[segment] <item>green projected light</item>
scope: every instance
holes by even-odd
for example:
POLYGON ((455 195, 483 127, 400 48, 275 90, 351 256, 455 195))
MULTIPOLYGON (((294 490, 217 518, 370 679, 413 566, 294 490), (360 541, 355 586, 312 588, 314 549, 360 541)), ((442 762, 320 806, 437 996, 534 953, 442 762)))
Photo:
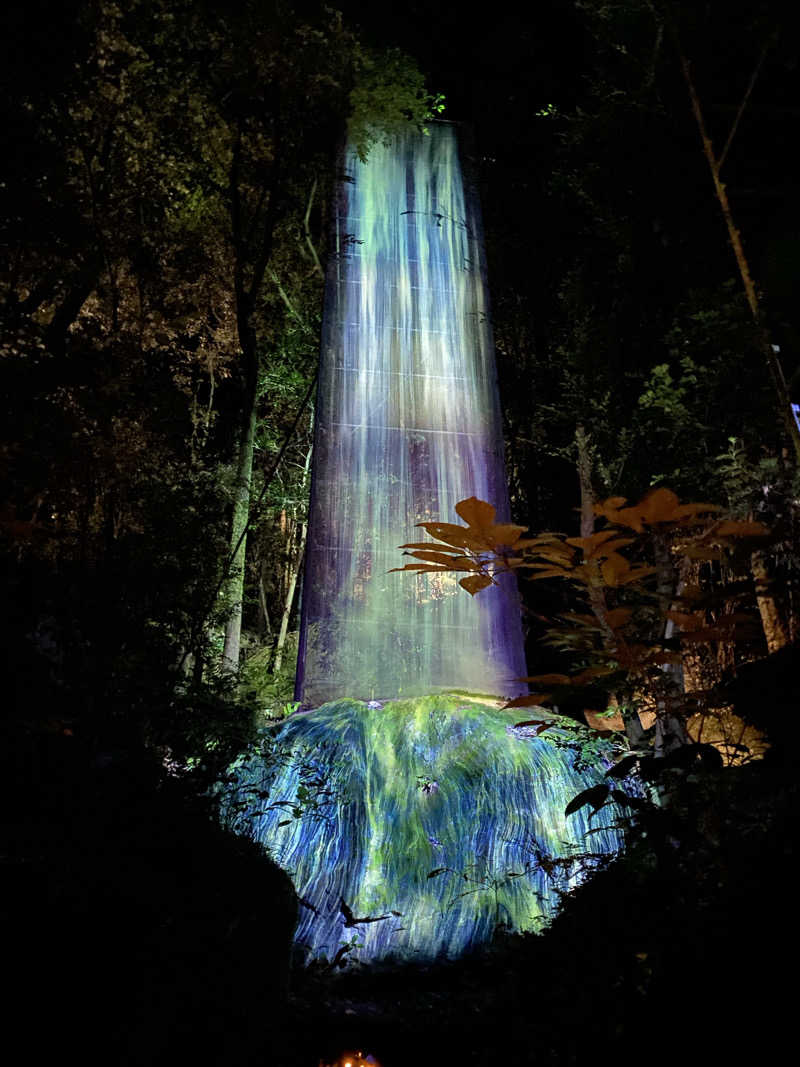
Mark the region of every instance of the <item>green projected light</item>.
MULTIPOLYGON (((306 957, 334 959, 341 950, 361 959, 452 957, 489 942, 498 927, 518 931, 538 930, 555 911, 561 891, 579 882, 581 862, 574 853, 608 853, 620 848, 620 834, 612 825, 620 811, 609 806, 590 819, 587 808, 565 818, 564 810, 574 795, 596 783, 604 767, 576 770, 572 751, 513 728, 520 714, 448 693, 370 707, 361 701, 341 700, 290 718, 269 737, 271 757, 253 759, 236 770, 237 786, 230 798, 230 820, 234 828, 262 842, 293 879, 302 905, 296 940, 306 957)), ((551 736, 568 737, 555 716, 551 736)))
POLYGON ((399 563, 397 547, 413 538, 415 523, 451 517, 457 501, 475 495, 494 504, 500 522, 509 518, 502 441, 478 202, 465 176, 456 128, 436 123, 427 137, 412 131, 372 150, 365 166, 349 151, 335 205, 335 237, 328 275, 320 369, 312 495, 296 698, 308 708, 345 695, 367 700, 416 695, 452 688, 516 695, 525 690, 515 679, 526 674, 516 584, 510 576, 472 603, 451 575, 400 576, 388 572, 399 563))
POLYGON ((561 891, 577 883, 586 864, 575 852, 607 854, 621 845, 613 808, 564 816, 569 800, 601 779, 603 767, 575 767, 574 752, 553 742, 568 735, 556 724, 537 738, 513 727, 520 715, 454 692, 520 695, 526 672, 518 597, 512 573, 473 599, 458 586, 458 574, 389 574, 402 560, 397 546, 415 539, 414 523, 452 518, 456 502, 475 496, 494 505, 501 523, 509 517, 479 209, 455 126, 434 123, 428 137, 412 131, 372 150, 365 166, 349 151, 335 204, 335 237, 328 276, 320 369, 311 508, 296 695, 305 711, 264 733, 263 753, 236 768, 226 813, 233 827, 263 843, 294 881, 301 903, 296 942, 306 959, 448 958, 489 942, 497 929, 535 931, 554 913, 561 891))

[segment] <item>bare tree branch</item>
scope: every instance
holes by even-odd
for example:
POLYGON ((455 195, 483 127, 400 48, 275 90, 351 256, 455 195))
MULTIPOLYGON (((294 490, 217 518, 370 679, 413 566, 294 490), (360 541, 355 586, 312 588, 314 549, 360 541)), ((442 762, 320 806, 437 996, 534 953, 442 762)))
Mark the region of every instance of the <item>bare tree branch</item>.
POLYGON ((312 185, 304 218, 304 230, 306 243, 311 253, 316 269, 321 277, 325 276, 315 247, 311 238, 310 229, 310 215, 316 190, 317 183, 317 179, 315 178, 312 185))
POLYGON ((721 170, 739 125, 741 119, 770 46, 775 39, 774 33, 765 43, 755 66, 732 125, 728 138, 717 162, 717 169, 721 170))

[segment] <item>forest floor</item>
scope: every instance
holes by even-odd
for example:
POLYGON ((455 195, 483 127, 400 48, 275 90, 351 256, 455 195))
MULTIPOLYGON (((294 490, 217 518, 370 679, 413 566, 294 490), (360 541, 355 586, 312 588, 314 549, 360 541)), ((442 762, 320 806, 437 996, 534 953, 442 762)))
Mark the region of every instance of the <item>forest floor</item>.
POLYGON ((343 1053, 369 1053, 381 1067, 492 1065, 507 1067, 593 1067, 597 1064, 698 1067, 718 1063, 728 1066, 783 1063, 796 1013, 794 973, 800 951, 795 901, 794 854, 800 815, 800 785, 795 767, 759 761, 685 785, 673 810, 651 816, 637 844, 565 899, 561 913, 544 933, 502 937, 491 949, 456 961, 393 968, 353 964, 339 973, 309 970, 292 974, 283 1067, 344 1067, 343 1053))
MULTIPOLYGON (((318 1063, 340 1066, 346 1054, 361 1051, 364 1057, 370 1054, 381 1067, 403 1067, 421 1062, 444 1064, 478 1064, 493 1059, 498 1047, 498 1021, 506 1017, 514 997, 509 985, 510 971, 503 972, 489 956, 456 962, 378 969, 367 967, 332 977, 297 973, 290 998, 289 1032, 302 1035, 295 1047, 297 1067, 318 1067, 318 1063)), ((506 1054, 503 1063, 516 1062, 506 1054)))
POLYGON ((294 909, 289 879, 252 843, 223 831, 174 778, 164 778, 153 758, 117 757, 107 763, 77 737, 46 734, 0 751, 0 779, 7 788, 0 867, 0 936, 11 991, 4 1004, 28 1063, 49 1063, 71 1052, 87 1067, 331 1067, 344 1067, 343 1053, 362 1051, 382 1067, 461 1067, 484 1063, 506 1067, 594 1067, 598 1064, 695 1067, 782 1064, 797 1014, 795 974, 799 952, 795 874, 800 785, 793 728, 798 703, 793 679, 765 700, 766 685, 758 678, 752 707, 773 711, 775 746, 766 758, 743 766, 685 774, 674 785, 670 806, 641 813, 625 853, 566 898, 560 913, 545 933, 503 937, 489 950, 457 961, 391 967, 350 963, 343 969, 293 970, 286 1001, 286 970, 294 909))

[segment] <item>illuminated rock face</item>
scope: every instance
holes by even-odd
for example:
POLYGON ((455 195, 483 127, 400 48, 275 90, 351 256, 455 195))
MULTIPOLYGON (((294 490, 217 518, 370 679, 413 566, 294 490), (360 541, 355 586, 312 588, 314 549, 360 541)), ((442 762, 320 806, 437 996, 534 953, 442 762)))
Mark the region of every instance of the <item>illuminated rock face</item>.
MULTIPOLYGON (((620 847, 619 833, 611 825, 619 810, 607 807, 589 819, 589 808, 565 817, 564 808, 576 794, 597 782, 603 768, 574 770, 574 753, 549 741, 513 730, 520 713, 478 703, 453 694, 439 694, 372 707, 361 701, 342 700, 293 716, 267 737, 271 756, 252 760, 237 770, 238 787, 231 795, 232 826, 263 843, 292 878, 302 904, 295 941, 306 958, 333 958, 347 945, 349 955, 361 959, 453 957, 489 942, 499 925, 517 931, 536 930, 553 914, 559 899, 555 890, 577 883, 579 863, 551 864, 575 850, 608 853, 620 847)), ((556 724, 548 733, 563 737, 556 724)))
POLYGON ((575 770, 574 753, 542 737, 525 737, 513 728, 521 714, 452 695, 453 690, 514 696, 524 691, 525 661, 516 586, 512 574, 472 599, 457 583, 458 575, 387 573, 404 562, 397 546, 419 539, 414 523, 455 519, 455 503, 474 495, 496 506, 498 522, 509 519, 478 202, 465 183, 456 128, 437 123, 428 136, 410 133, 372 151, 366 166, 349 154, 337 201, 335 246, 328 280, 321 363, 311 512, 296 697, 307 708, 264 736, 265 751, 237 769, 227 812, 233 827, 263 843, 293 879, 301 904, 296 943, 306 959, 448 958, 487 943, 497 929, 535 930, 552 915, 562 890, 580 877, 569 849, 606 853, 620 845, 610 809, 595 815, 586 846, 587 808, 565 819, 564 808, 575 795, 597 782, 602 769, 575 770))
POLYGON ((508 503, 479 210, 476 196, 465 181, 456 127, 433 123, 427 136, 414 132, 373 148, 364 166, 351 150, 345 157, 335 212, 335 235, 327 284, 317 412, 312 496, 296 698, 309 708, 340 697, 384 699, 455 688, 511 695, 526 691, 516 679, 526 673, 516 585, 511 574, 473 600, 457 584, 458 575, 418 575, 386 573, 404 562, 397 546, 423 537, 413 526, 420 521, 456 521, 454 505, 474 495, 495 505, 499 521, 508 521, 508 503))

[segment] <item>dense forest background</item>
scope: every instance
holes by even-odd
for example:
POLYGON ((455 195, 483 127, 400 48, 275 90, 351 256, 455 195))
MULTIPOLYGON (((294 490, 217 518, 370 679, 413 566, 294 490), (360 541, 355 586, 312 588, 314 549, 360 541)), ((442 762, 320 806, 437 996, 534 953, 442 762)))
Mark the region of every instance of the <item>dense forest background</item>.
MULTIPOLYGON (((0 16, 2 126, 8 146, 2 174, 2 419, 0 530, 6 583, 3 748, 6 838, 2 861, 21 1010, 41 1044, 89 1040, 106 1063, 251 1063, 276 1041, 276 1062, 313 1064, 350 1033, 322 978, 298 980, 293 1022, 277 1036, 285 989, 293 894, 269 860, 215 827, 212 784, 264 723, 291 712, 312 455, 314 398, 328 215, 336 149, 348 125, 361 150, 401 125, 448 119, 470 125, 483 203, 513 519, 533 532, 587 533, 592 504, 616 495, 634 502, 657 486, 722 507, 715 520, 764 524, 770 535, 715 542, 712 552, 685 559, 667 599, 697 588, 692 656, 667 629, 656 636, 681 651, 684 742, 693 759, 672 760, 668 809, 640 811, 628 859, 595 879, 541 943, 502 945, 497 962, 472 963, 422 996, 414 979, 393 978, 389 998, 407 1002, 407 1014, 372 1019, 385 1063, 408 1062, 418 1043, 454 1041, 467 1013, 475 1058, 497 1043, 509 1062, 577 1063, 604 1041, 619 1058, 668 1029, 673 1054, 695 1021, 706 1029, 699 1052, 759 1049, 778 1035, 787 1000, 767 980, 789 915, 798 629, 798 454, 790 404, 800 402, 800 221, 795 151, 798 14, 778 3, 562 0, 468 17, 458 5, 407 3, 391 12, 370 5, 149 0, 9 3, 0 16), (755 285, 749 295, 719 201, 722 187, 755 285), (703 150, 698 105, 713 148, 703 150)), ((552 630, 576 606, 574 585, 558 580, 521 582, 531 675, 586 667, 586 649, 552 630)), ((565 713, 607 729, 615 694, 594 686, 558 699, 565 713)))

